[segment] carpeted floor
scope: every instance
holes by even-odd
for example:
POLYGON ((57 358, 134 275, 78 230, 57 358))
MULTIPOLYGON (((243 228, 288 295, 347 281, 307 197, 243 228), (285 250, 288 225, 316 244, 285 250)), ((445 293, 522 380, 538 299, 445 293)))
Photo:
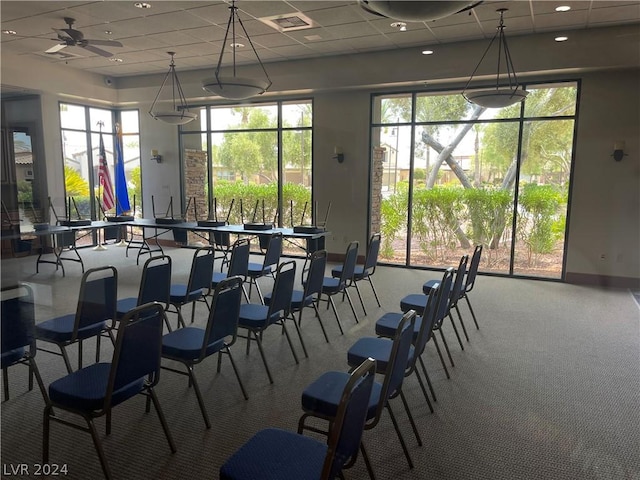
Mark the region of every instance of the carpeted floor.
MULTIPOLYGON (((456 364, 448 381, 431 344, 424 356, 438 398, 434 414, 430 414, 415 378, 407 378, 404 389, 425 444, 418 447, 398 399, 394 406, 416 467, 410 471, 387 415, 376 428, 364 434, 378 479, 469 479, 638 480, 640 476, 640 308, 628 290, 480 276, 471 298, 481 329, 476 331, 465 305, 461 308, 471 340, 461 352, 448 323, 444 329, 456 364)), ((112 435, 103 438, 106 455, 116 479, 216 479, 221 463, 257 430, 270 425, 295 430, 300 413, 300 394, 304 387, 327 369, 347 370, 346 350, 358 337, 374 335, 374 321, 386 311, 396 311, 402 295, 419 291, 423 281, 441 276, 437 273, 379 266, 374 278, 384 308, 378 308, 367 284, 361 286, 369 314, 356 324, 347 303, 337 303, 346 333, 341 337, 331 310, 320 310, 331 341, 326 344, 310 309, 303 318, 303 330, 310 355, 306 360, 295 338, 301 360, 296 366, 284 336, 277 328, 264 334, 265 350, 276 381, 270 386, 256 348, 246 357, 243 343, 235 346, 234 353, 250 398, 245 402, 227 359, 218 375, 214 356, 195 368, 213 425, 206 430, 193 392, 184 377, 164 370, 157 391, 179 451, 171 455, 155 413, 145 414, 142 396, 114 409, 112 435)), ((1 404, 1 448, 3 478, 10 478, 13 466, 27 464, 33 477, 35 464, 41 462, 43 401, 37 389, 28 392, 24 366, 10 369, 10 400, 1 404)), ((2 261, 3 284, 17 278, 31 283, 36 291, 38 321, 75 309, 80 273, 79 265, 69 265, 65 278, 46 265, 35 275, 35 257, 2 261)), ((52 427, 51 463, 67 465, 69 479, 102 479, 100 466, 89 435, 54 423, 52 427)), ((119 298, 136 294, 142 267, 124 256, 124 249, 111 245, 106 252, 82 251, 88 267, 113 263, 119 271, 119 298)), ((62 358, 41 351, 36 357, 46 384, 65 374, 62 358)), ((192 249, 170 249, 176 280, 187 278, 192 249)), ((344 475, 348 479, 368 479, 361 459, 344 475)), ((206 311, 200 305, 196 321, 203 325, 206 311)), ((91 358, 92 342, 86 344, 85 359, 91 358)), ((103 343, 103 360, 110 356, 109 346, 103 343)), ((98 430, 104 434, 104 419, 97 420, 98 430)), ((271 281, 260 282, 268 292, 271 281)))

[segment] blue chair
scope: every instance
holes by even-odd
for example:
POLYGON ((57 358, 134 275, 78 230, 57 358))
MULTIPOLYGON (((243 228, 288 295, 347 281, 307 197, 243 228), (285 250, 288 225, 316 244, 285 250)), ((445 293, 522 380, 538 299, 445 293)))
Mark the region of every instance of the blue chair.
MULTIPOLYGON (((457 304, 462 292, 464 280, 467 272, 467 266, 469 259, 468 255, 463 255, 460 260, 456 273, 455 279, 449 293, 449 297, 447 315, 450 319, 455 333, 462 350, 464 350, 464 346, 458 333, 451 311, 455 309, 466 339, 469 342, 469 338, 457 304)), ((438 281, 432 280, 423 284, 423 292, 427 295, 432 285, 438 281)))
POLYGON ((244 238, 235 241, 231 250, 230 259, 228 260, 229 266, 227 272, 212 272, 211 288, 215 289, 219 283, 225 280, 229 277, 240 276, 243 282, 241 287, 246 301, 249 304, 249 297, 244 286, 244 282, 247 280, 250 255, 250 244, 248 239, 244 238))
POLYGON ((338 402, 334 418, 328 433, 328 442, 322 442, 316 439, 280 429, 269 428, 258 432, 234 453, 220 468, 220 480, 281 480, 285 479, 306 480, 331 480, 337 477, 342 478, 342 471, 355 461, 361 441, 369 401, 374 384, 375 361, 367 360, 350 374, 345 374, 348 378, 344 381, 342 390, 337 392, 338 402))
POLYGON ((257 279, 267 276, 273 276, 273 272, 278 266, 282 252, 283 236, 281 232, 274 232, 269 238, 267 246, 262 263, 249 262, 248 268, 249 286, 249 298, 251 295, 252 289, 252 285, 255 285, 261 302, 264 306, 264 298, 258 283, 257 279))
POLYGON ((328 304, 327 309, 330 303, 336 318, 341 334, 344 334, 340 319, 333 300, 333 296, 337 294, 342 294, 347 297, 350 306, 354 316, 356 323, 358 323, 358 317, 355 311, 348 289, 352 281, 357 260, 359 242, 353 241, 348 245, 342 267, 341 275, 337 278, 333 277, 324 277, 322 287, 322 294, 326 295, 328 304))
MULTIPOLYGON (((327 261, 327 252, 324 250, 318 250, 312 254, 307 273, 306 279, 303 279, 304 290, 294 290, 292 294, 291 306, 290 311, 296 329, 305 355, 308 359, 308 354, 301 330, 302 313, 305 308, 312 307, 319 322, 326 341, 329 343, 329 341, 317 307, 321 293, 322 283, 327 261), (298 319, 296 322, 295 315, 298 312, 298 319)), ((265 304, 269 305, 271 298, 271 294, 265 294, 265 304)))
MULTIPOLYGON (((436 298, 435 308, 431 309, 428 298, 426 304, 430 307, 425 310, 431 314, 426 316, 427 320, 425 323, 424 317, 416 317, 414 336, 414 347, 418 353, 417 357, 419 360, 428 383, 434 400, 436 399, 432 386, 423 361, 421 357, 422 350, 431 339, 435 346, 447 378, 451 378, 440 349, 437 338, 433 332, 439 329, 443 319, 446 316, 448 297, 445 292, 450 290, 454 273, 454 269, 451 267, 444 272, 442 279, 438 284, 433 286, 433 289, 438 289, 438 294, 436 298), (425 332, 424 337, 420 338, 421 331, 425 332), (420 349, 422 342, 426 344, 420 349)), ((382 337, 393 338, 397 329, 403 314, 401 313, 389 312, 382 316, 376 323, 375 330, 377 335, 382 337)))
MULTIPOLYGON (((365 314, 367 316, 366 310, 358 284, 360 281, 364 280, 368 281, 371 286, 374 296, 379 308, 381 306, 377 292, 371 278, 375 272, 381 241, 381 233, 375 233, 370 236, 364 263, 363 265, 356 265, 354 269, 353 282, 357 292, 362 307, 365 314)), ((340 277, 342 272, 342 266, 337 266, 332 269, 332 277, 340 277)))
MULTIPOLYGON (((405 442, 390 404, 390 400, 400 395, 403 400, 406 412, 410 415, 401 389, 412 341, 415 319, 415 312, 411 311, 404 315, 394 338, 391 354, 385 365, 379 365, 376 361, 376 372, 384 375, 383 383, 375 382, 372 391, 369 401, 364 429, 368 430, 373 428, 378 424, 384 409, 388 411, 401 445, 410 467, 413 468, 413 463, 405 442)), ((302 408, 304 412, 298 423, 298 433, 308 430, 319 433, 327 432, 307 423, 307 419, 316 418, 327 420, 330 424, 335 420, 341 393, 349 378, 349 374, 342 372, 326 372, 304 390, 302 396, 302 408)), ((361 444, 361 449, 370 477, 374 478, 373 471, 365 448, 361 444)))
POLYGON ((210 246, 197 248, 194 253, 189 278, 187 284, 172 284, 170 291, 170 303, 176 310, 178 317, 178 326, 186 327, 181 311, 181 306, 192 303, 191 323, 194 323, 196 301, 204 302, 209 309, 209 304, 206 297, 210 294, 215 249, 210 246))
POLYGON ((4 390, 4 401, 9 400, 8 368, 20 364, 29 367, 28 388, 30 392, 33 388, 33 380, 34 374, 46 404, 48 400, 46 390, 36 363, 35 358, 37 351, 35 333, 35 308, 32 288, 26 284, 19 284, 14 286, 2 288, 1 313, 0 320, 1 324, 0 339, 1 348, 0 365, 2 370, 4 390))
POLYGON ((114 323, 116 316, 117 290, 117 271, 112 265, 88 270, 83 275, 81 280, 79 298, 75 313, 63 315, 37 324, 35 330, 37 339, 44 342, 55 343, 60 349, 60 353, 38 347, 42 350, 63 357, 67 370, 70 374, 72 370, 66 348, 70 344, 78 343, 78 368, 82 368, 82 341, 89 338, 96 337, 96 362, 99 362, 101 336, 106 333, 114 343, 113 335, 114 323))
POLYGON ((43 439, 43 463, 49 463, 50 438, 50 423, 52 422, 73 427, 91 434, 106 479, 113 478, 94 421, 96 417, 107 416, 107 436, 110 432, 112 408, 139 394, 147 396, 146 410, 148 413, 151 400, 157 412, 172 453, 177 451, 154 389, 159 380, 161 356, 161 342, 165 312, 163 306, 157 302, 139 306, 128 312, 119 324, 114 352, 111 363, 97 363, 72 373, 53 382, 49 387, 49 401, 44 410, 43 439), (86 426, 77 424, 54 413, 54 409, 61 410, 80 416, 86 422, 86 426))
POLYGON ((270 383, 274 382, 263 350, 262 341, 263 332, 270 326, 276 324, 281 325, 285 334, 296 363, 299 361, 286 326, 286 320, 290 315, 291 302, 296 270, 296 265, 294 261, 280 263, 277 271, 269 305, 255 304, 244 304, 240 305, 239 327, 247 330, 247 344, 247 353, 248 355, 251 340, 256 340, 270 383))
MULTIPOLYGON (((161 256, 149 258, 144 264, 138 293, 138 297, 130 297, 118 300, 116 306, 116 317, 118 321, 125 316, 127 312, 137 306, 156 301, 164 305, 166 311, 169 307, 171 284, 172 261, 170 257, 162 254, 161 256)), ((171 326, 165 316, 167 328, 171 331, 171 326)))
POLYGON ((466 276, 465 283, 461 291, 460 297, 465 299, 472 316, 474 323, 477 329, 479 328, 475 314, 469 299, 468 294, 474 287, 481 258, 483 247, 482 245, 477 245, 474 250, 474 252, 470 261, 470 265, 466 276))
POLYGON ((207 429, 211 426, 202 395, 193 370, 194 366, 200 363, 213 354, 218 353, 217 371, 220 372, 222 352, 228 355, 244 397, 249 399, 230 350, 236 339, 241 299, 242 278, 238 277, 230 277, 218 283, 213 294, 208 322, 205 328, 189 327, 182 328, 164 335, 162 342, 162 357, 182 363, 186 368, 186 372, 165 366, 161 368, 190 377, 189 384, 193 386, 207 429))

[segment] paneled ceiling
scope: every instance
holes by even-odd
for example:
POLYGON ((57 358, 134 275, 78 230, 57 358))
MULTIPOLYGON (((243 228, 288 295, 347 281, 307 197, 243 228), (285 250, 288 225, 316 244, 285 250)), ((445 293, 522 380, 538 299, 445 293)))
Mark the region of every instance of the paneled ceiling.
MULTIPOLYGON (((137 8, 134 1, 3 1, 0 6, 2 52, 41 60, 114 77, 165 72, 169 63, 168 51, 176 51, 176 65, 180 70, 209 68, 218 62, 229 17, 229 1, 148 1, 149 8, 137 8), (53 55, 43 52, 59 43, 53 29, 68 29, 63 17, 75 18, 73 28, 82 31, 85 39, 114 40, 122 43, 122 47, 99 46, 113 54, 113 58, 104 57, 77 46, 68 46, 53 55)), ((496 9, 509 8, 505 15, 506 34, 511 36, 550 32, 571 36, 571 31, 624 24, 640 24, 640 1, 593 0, 585 1, 550 0, 484 1, 471 10, 428 22, 407 22, 406 32, 390 25, 395 21, 368 12, 355 1, 259 1, 241 0, 237 2, 239 15, 263 63, 287 60, 420 46, 436 49, 440 45, 460 41, 491 38, 495 32, 499 17, 496 9), (310 28, 282 31, 264 22, 267 17, 289 17, 294 14, 310 23, 310 28), (555 11, 561 4, 572 8, 564 12, 555 11)), ((256 59, 246 39, 238 38, 246 47, 237 49, 237 64, 255 63, 256 59)), ((231 51, 226 47, 223 65, 231 62, 231 51)))

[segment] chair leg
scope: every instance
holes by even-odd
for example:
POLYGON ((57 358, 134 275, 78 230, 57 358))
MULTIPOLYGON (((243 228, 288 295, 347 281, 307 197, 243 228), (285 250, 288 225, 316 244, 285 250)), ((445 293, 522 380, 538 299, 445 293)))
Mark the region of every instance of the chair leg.
POLYGON ((438 341, 436 336, 432 335, 431 339, 432 338, 442 365, 444 369, 447 379, 450 379, 450 377, 444 358, 440 349, 438 341))
POLYGON ((459 344, 462 350, 464 350, 464 346, 459 335, 458 331, 456 326, 452 315, 450 311, 449 310, 448 317, 450 319, 451 323, 459 344))
POLYGON ((376 480, 376 477, 371 464, 368 454, 363 442, 362 441, 360 445, 360 449, 370 480, 376 480))
MULTIPOLYGON (((319 323, 324 336, 326 341, 326 343, 330 343, 323 323, 319 313, 316 302, 314 302, 312 306, 315 312, 315 315, 318 320, 319 323)), ((300 314, 300 318, 301 318, 302 312, 301 310, 300 314)))
POLYGON ((345 288, 344 293, 345 293, 350 306, 356 323, 358 323, 359 322, 358 317, 355 310, 352 300, 347 288, 345 288))
POLYGON ((191 365, 186 365, 188 375, 190 380, 190 384, 193 386, 197 399, 204 421, 205 425, 207 429, 211 428, 210 422, 203 398, 192 367, 191 365))
POLYGON ((66 351, 66 349, 64 346, 60 345, 61 353, 67 369, 68 373, 72 373, 73 371, 72 367, 71 366, 70 360, 66 351))
POLYGON ((256 290, 258 294, 260 301, 260 302, 263 306, 265 304, 264 299, 264 298, 256 278, 255 280, 256 290))
POLYGON ((473 309, 470 302, 469 298, 465 293, 464 297, 466 301, 470 311, 471 312, 474 323, 477 329, 479 329, 479 325, 478 325, 476 317, 473 309))
POLYGON ((172 436, 167 423, 159 401, 155 393, 154 389, 150 387, 148 390, 150 396, 152 400, 160 421, 171 451, 172 453, 176 453, 177 450, 172 436))
POLYGON ((427 382, 430 391, 433 398, 434 402, 437 402, 437 398, 431 382, 423 360, 421 356, 420 355, 419 359, 421 366, 427 382))
POLYGON ((47 464, 49 461, 49 447, 50 425, 50 415, 52 410, 52 406, 48 402, 44 409, 43 418, 43 435, 42 452, 43 464, 47 464))
POLYGON ((428 395, 422 379, 417 369, 414 368, 413 371, 414 372, 422 391, 428 406, 431 413, 434 413, 434 410, 428 395))
POLYGON ((399 428, 397 421, 388 401, 386 407, 388 411, 393 424, 395 430, 401 444, 402 449, 407 460, 410 468, 413 469, 414 467, 411 457, 406 445, 402 434, 399 428))
POLYGON ((354 281, 353 284, 355 287, 365 316, 367 315, 366 309, 364 304, 363 300, 357 281, 354 281))
POLYGON ((451 355, 450 350, 446 341, 446 339, 442 330, 442 328, 439 328, 440 334, 448 356, 452 367, 455 367, 452 356, 451 355))
POLYGON ((336 318, 341 334, 344 335, 344 333, 339 316, 337 310, 333 301, 332 296, 328 296, 328 304, 330 304, 332 308, 336 318))
MULTIPOLYGON (((291 318, 297 332, 305 357, 306 358, 308 358, 308 354, 304 340, 302 336, 301 330, 297 322, 296 321, 294 314, 292 313, 290 318, 291 318)), ((284 327, 284 322, 288 319, 284 319, 286 320, 283 320, 283 325, 284 327)))
POLYGON ((463 321, 460 311, 457 305, 457 304, 454 306, 460 323, 461 324, 464 335, 468 343, 469 339, 464 322, 463 321))
MULTIPOLYGON (((408 403, 404 394, 402 390, 400 390, 400 396, 404 407, 408 417, 416 439, 419 446, 422 446, 422 440, 414 421, 413 417, 410 410, 408 403)), ((431 412, 433 412, 430 402, 428 403, 431 408, 431 412)))
MULTIPOLYGON (((229 347, 226 347, 226 352, 229 356, 230 361, 239 384, 242 392, 245 399, 246 401, 249 398, 240 376, 238 369, 229 347)), ((220 355, 219 357, 219 361, 221 359, 220 355)), ((218 367, 218 372, 220 371, 218 367)))
POLYGON ((267 361, 266 356, 265 356, 262 344, 260 337, 257 332, 253 331, 254 330, 249 330, 249 336, 252 332, 254 336, 257 343, 260 354, 262 358, 265 369, 270 382, 272 384, 274 383, 273 380, 267 361))
POLYGON ((102 443, 96 430, 95 425, 91 419, 85 417, 86 422, 87 420, 88 429, 92 437, 95 448, 98 455, 103 472, 105 476, 108 480, 112 478, 112 476, 102 447, 102 443))
POLYGON ((380 306, 381 308, 381 304, 375 287, 373 282, 371 278, 371 276, 367 276, 366 278, 370 284, 375 298, 379 308, 380 306))
POLYGON ((78 343, 78 369, 80 369, 82 368, 83 360, 83 340, 80 340, 78 343))
MULTIPOLYGON (((281 323, 283 331, 284 332, 290 347, 293 356, 296 363, 297 364, 299 364, 299 360, 294 347, 287 328, 286 325, 286 317, 285 319, 281 319, 281 323)), ((299 329, 298 332, 299 334, 299 329)))

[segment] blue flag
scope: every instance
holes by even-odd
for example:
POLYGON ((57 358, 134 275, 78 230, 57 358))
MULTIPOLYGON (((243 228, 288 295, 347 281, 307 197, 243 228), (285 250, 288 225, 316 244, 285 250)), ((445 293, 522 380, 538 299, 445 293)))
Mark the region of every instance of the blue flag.
POLYGON ((125 175, 123 153, 122 132, 118 123, 116 126, 115 149, 115 163, 114 167, 115 179, 116 215, 129 214, 129 213, 134 214, 134 212, 130 212, 131 209, 128 196, 127 183, 125 175))

